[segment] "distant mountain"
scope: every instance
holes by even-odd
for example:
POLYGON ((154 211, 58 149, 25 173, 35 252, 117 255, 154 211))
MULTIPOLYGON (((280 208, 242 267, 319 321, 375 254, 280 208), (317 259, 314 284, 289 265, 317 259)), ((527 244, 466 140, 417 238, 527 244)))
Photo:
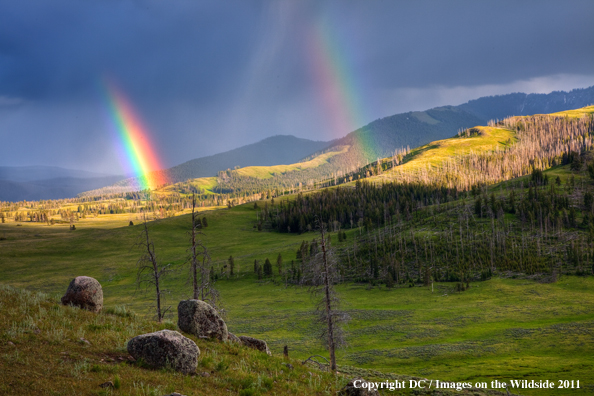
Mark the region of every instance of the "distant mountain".
POLYGON ((214 155, 191 160, 171 168, 167 172, 170 180, 176 182, 198 177, 215 176, 220 170, 232 169, 236 166, 242 167, 251 166, 266 166, 282 164, 289 164, 297 162, 311 153, 321 150, 328 146, 329 142, 307 140, 288 135, 276 135, 252 144, 214 155))
POLYGON ((485 123, 492 119, 501 119, 510 116, 521 116, 537 114, 544 114, 574 109, 583 107, 594 104, 594 86, 589 88, 579 89, 575 89, 569 92, 559 91, 555 91, 548 94, 535 94, 515 93, 504 95, 484 97, 470 101, 456 107, 482 119, 485 123))
POLYGON ((41 180, 22 182, 7 180, 0 180, 0 201, 9 201, 13 202, 25 200, 30 201, 36 200, 57 199, 69 198, 74 197, 80 193, 86 191, 101 188, 112 184, 122 179, 122 176, 106 176, 102 177, 84 178, 65 177, 41 180))
POLYGON ((5 180, 19 182, 25 182, 61 178, 75 178, 79 179, 94 178, 113 176, 113 175, 70 169, 48 166, 28 166, 16 167, 0 166, 0 180, 5 180))

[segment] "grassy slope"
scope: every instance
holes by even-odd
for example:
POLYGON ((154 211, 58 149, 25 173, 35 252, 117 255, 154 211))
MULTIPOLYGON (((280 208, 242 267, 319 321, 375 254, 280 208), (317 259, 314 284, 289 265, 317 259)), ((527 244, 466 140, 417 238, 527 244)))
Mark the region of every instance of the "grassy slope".
MULTIPOLYGON (((204 190, 204 194, 208 195, 215 194, 213 191, 217 185, 217 177, 204 177, 202 178, 193 179, 186 181, 195 187, 204 190)), ((176 184, 160 188, 156 192, 159 194, 168 195, 176 192, 176 184)))
POLYGON ((456 155, 460 156, 468 154, 472 152, 477 152, 493 150, 498 146, 506 146, 506 141, 514 139, 514 133, 506 129, 490 127, 474 127, 481 132, 479 135, 466 138, 458 137, 432 142, 427 145, 418 148, 411 151, 407 160, 402 166, 406 170, 412 169, 420 165, 424 165, 428 164, 434 166, 439 164, 456 155))
MULTIPOLYGON (((261 166, 250 166, 236 169, 235 171, 239 176, 256 178, 261 179, 269 179, 276 175, 318 167, 327 163, 329 159, 337 155, 344 154, 349 150, 348 145, 336 151, 331 151, 317 156, 311 160, 287 165, 261 166)), ((192 185, 205 191, 206 194, 213 194, 217 185, 217 177, 205 177, 203 178, 192 179, 188 181, 192 185)), ((176 185, 174 184, 155 191, 159 194, 167 195, 176 192, 176 185)))
POLYGON ((594 106, 589 106, 581 108, 572 110, 563 111, 555 113, 549 114, 552 116, 558 116, 563 117, 567 116, 571 118, 579 118, 585 116, 594 114, 594 106))
MULTIPOLYGON (((495 150, 497 147, 502 148, 511 142, 515 142, 515 132, 502 128, 486 127, 478 126, 473 128, 479 130, 480 134, 469 137, 456 137, 432 142, 428 144, 412 150, 405 158, 403 164, 395 168, 400 172, 414 171, 428 166, 433 167, 437 166, 446 161, 454 156, 462 156, 483 151, 495 150)), ((399 174, 389 171, 380 175, 369 178, 370 181, 394 181, 399 178, 399 174)))
POLYGON ((322 154, 309 161, 287 165, 263 166, 253 166, 241 168, 237 170, 238 175, 246 177, 251 177, 265 179, 270 178, 277 174, 281 174, 294 171, 298 171, 319 166, 329 162, 327 161, 334 156, 346 153, 350 148, 347 146, 338 151, 333 151, 322 154))
MULTIPOLYGON (((427 167, 434 167, 455 156, 467 155, 472 152, 477 153, 477 152, 493 150, 504 147, 509 144, 513 144, 516 140, 514 132, 508 129, 491 127, 477 126, 473 128, 480 131, 479 135, 468 137, 456 137, 432 142, 428 144, 412 150, 404 159, 404 163, 396 168, 399 172, 413 171, 427 167)), ((549 116, 578 118, 594 114, 594 105, 582 108, 549 114, 549 116)), ((367 179, 371 181, 397 181, 401 174, 389 171, 379 175, 367 179)))
POLYGON ((201 351, 197 373, 209 372, 209 377, 184 375, 166 370, 153 370, 142 368, 128 361, 126 342, 136 335, 167 328, 176 329, 173 323, 158 324, 126 315, 121 309, 97 315, 74 308, 61 306, 53 297, 0 285, 0 368, 0 395, 129 395, 158 396, 175 391, 190 395, 202 394, 207 389, 209 395, 226 395, 241 392, 246 395, 273 394, 324 394, 327 389, 337 390, 347 382, 345 377, 332 378, 328 373, 317 372, 310 374, 311 369, 291 359, 294 369, 289 370, 281 357, 272 357, 248 348, 187 336, 195 341, 201 351), (118 383, 118 389, 102 390, 99 385, 107 381, 118 383))

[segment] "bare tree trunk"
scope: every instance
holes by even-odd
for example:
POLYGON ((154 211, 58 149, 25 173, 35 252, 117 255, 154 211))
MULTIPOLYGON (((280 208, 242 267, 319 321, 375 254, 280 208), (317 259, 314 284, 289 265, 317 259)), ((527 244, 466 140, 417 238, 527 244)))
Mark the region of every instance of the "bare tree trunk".
POLYGON ((191 247, 191 255, 192 253, 191 262, 191 268, 193 284, 193 299, 199 299, 199 291, 197 271, 197 267, 198 265, 197 261, 196 244, 196 234, 195 211, 195 207, 196 203, 195 199, 195 195, 193 193, 192 198, 192 216, 191 247))
POLYGON ((324 281, 325 303, 328 331, 328 344, 332 371, 336 373, 336 363, 334 339, 331 301, 330 290, 329 269, 326 252, 326 243, 324 229, 323 225, 320 225, 321 240, 321 244, 323 256, 324 281))
POLYGON ((158 322, 161 322, 164 317, 167 310, 162 307, 162 299, 161 299, 163 292, 160 282, 162 276, 169 272, 170 265, 167 265, 160 269, 154 249, 154 245, 150 240, 147 222, 145 216, 144 221, 144 228, 141 235, 142 239, 137 245, 142 247, 145 252, 141 258, 137 262, 138 269, 137 274, 137 285, 140 286, 143 284, 155 286, 156 298, 156 309, 158 322))
POLYGON ((163 316, 161 309, 161 294, 159 282, 159 272, 157 263, 156 258, 154 254, 154 249, 155 248, 151 249, 152 244, 149 239, 148 228, 146 221, 145 220, 144 226, 146 241, 147 253, 149 256, 150 263, 152 264, 152 267, 154 282, 156 289, 157 316, 159 324, 162 320, 163 316))

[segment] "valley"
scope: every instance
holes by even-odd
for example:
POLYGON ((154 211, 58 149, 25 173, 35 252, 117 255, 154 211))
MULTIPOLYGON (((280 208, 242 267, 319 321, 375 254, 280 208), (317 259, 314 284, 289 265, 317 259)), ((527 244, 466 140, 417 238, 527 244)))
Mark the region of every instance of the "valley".
MULTIPOLYGON (((245 181, 276 181, 317 167, 349 150, 329 151, 309 161, 286 166, 240 168, 220 174, 217 178, 202 178, 149 191, 102 197, 2 204, 4 222, 0 224, 0 277, 5 284, 58 296, 73 277, 83 274, 98 279, 103 288, 106 307, 130 310, 143 320, 152 318, 150 290, 137 289, 136 262, 141 253, 135 246, 146 216, 158 259, 175 270, 164 279, 165 305, 175 306, 177 301, 191 297, 188 281, 188 258, 191 200, 193 192, 199 198, 200 238, 209 251, 211 280, 219 293, 227 324, 234 333, 266 339, 275 356, 287 345, 292 359, 327 354, 319 341, 310 286, 301 277, 318 250, 315 214, 323 217, 329 230, 330 246, 338 260, 341 280, 335 288, 342 301, 340 308, 350 319, 344 330, 348 346, 338 351, 339 372, 362 372, 369 378, 396 375, 468 382, 531 378, 579 378, 586 390, 593 386, 592 365, 594 296, 592 214, 594 184, 588 170, 593 161, 590 140, 592 107, 549 116, 547 123, 537 117, 505 120, 502 124, 468 129, 456 136, 392 156, 328 180, 290 188, 262 189, 245 181), (530 140, 532 124, 553 125, 548 132, 571 131, 563 146, 548 143, 546 134, 539 135, 540 146, 530 140), (280 255, 282 262, 266 275, 253 270, 267 260, 275 263, 280 255), (237 191, 216 192, 230 180, 236 182, 237 191), (481 176, 473 171, 472 161, 485 161, 481 176), (503 163, 511 173, 492 172, 503 163), (515 155, 529 145, 531 155, 515 155), (231 255, 235 264, 233 274, 228 264, 231 255), (457 177, 443 177, 445 168, 457 177), (530 162, 534 154, 540 162, 530 162)), ((175 314, 168 315, 164 326, 175 326, 175 314)), ((571 389, 557 389, 550 394, 576 394, 571 389)), ((525 388, 520 394, 540 394, 525 388)), ((7 326, 3 337, 12 338, 7 326)))

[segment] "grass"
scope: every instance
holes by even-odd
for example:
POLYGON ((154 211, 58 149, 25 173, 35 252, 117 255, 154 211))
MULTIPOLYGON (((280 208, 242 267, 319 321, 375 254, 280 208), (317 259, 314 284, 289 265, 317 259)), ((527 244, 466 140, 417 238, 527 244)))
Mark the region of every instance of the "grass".
POLYGON ((328 160, 334 156, 348 152, 349 146, 345 146, 339 151, 332 151, 317 156, 311 160, 303 162, 287 165, 265 166, 251 166, 237 169, 236 171, 239 176, 250 177, 262 179, 269 179, 276 175, 294 171, 298 171, 306 169, 318 167, 328 162, 328 160))
MULTIPOLYGON (((208 195, 215 194, 214 191, 217 185, 217 177, 204 177, 202 178, 198 178, 189 180, 188 182, 195 187, 204 190, 204 194, 208 195)), ((176 184, 164 187, 157 190, 158 194, 168 195, 176 192, 176 184)))
MULTIPOLYGON (((592 352, 594 348, 594 279, 566 277, 556 284, 544 285, 517 279, 498 279, 472 284, 469 292, 455 293, 451 284, 434 284, 434 288, 404 288, 392 290, 352 285, 340 286, 339 291, 345 301, 345 308, 352 318, 348 331, 349 347, 339 353, 339 362, 354 366, 450 381, 484 381, 518 379, 580 379, 583 384, 594 385, 594 378, 590 369, 594 363, 592 352)), ((307 292, 298 288, 282 289, 271 284, 258 286, 260 293, 248 295, 245 290, 229 283, 229 287, 221 287, 227 301, 234 301, 229 310, 230 327, 268 339, 273 351, 279 351, 286 342, 295 354, 324 353, 317 345, 310 322, 311 306, 307 292), (268 307, 275 306, 273 313, 268 307)))
POLYGON ((594 113, 594 106, 589 106, 582 108, 573 110, 569 110, 550 114, 551 116, 566 117, 566 116, 572 118, 580 118, 584 116, 590 115, 594 113))
POLYGON ((126 342, 135 335, 173 327, 169 324, 161 325, 132 316, 124 316, 107 313, 94 314, 71 307, 59 305, 56 299, 40 293, 34 293, 0 284, 0 395, 101 395, 158 396, 176 391, 188 395, 204 394, 205 390, 211 395, 243 394, 248 395, 275 394, 303 394, 322 395, 340 388, 348 381, 344 376, 333 377, 330 373, 315 371, 295 360, 285 360, 279 357, 272 357, 249 348, 186 336, 194 340, 201 350, 197 375, 184 375, 168 370, 150 370, 130 361, 126 348, 126 342), (102 389, 99 385, 111 380, 115 387, 102 389), (290 362, 294 368, 289 370, 285 364, 290 362), (56 337, 56 329, 61 330, 56 337), (82 342, 81 337, 90 342, 82 342), (209 376, 201 376, 205 371, 209 376))

